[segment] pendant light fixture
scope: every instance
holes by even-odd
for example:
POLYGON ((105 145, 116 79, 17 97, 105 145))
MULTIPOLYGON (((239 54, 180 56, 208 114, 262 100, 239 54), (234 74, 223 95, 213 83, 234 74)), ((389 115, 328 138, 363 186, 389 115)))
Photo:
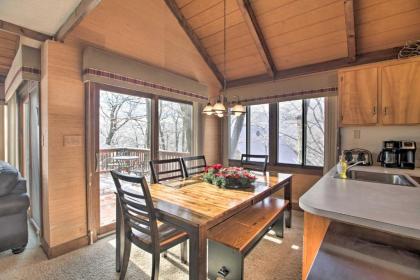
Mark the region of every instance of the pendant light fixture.
POLYGON ((226 92, 227 85, 226 76, 226 49, 227 51, 226 44, 226 37, 227 39, 226 32, 226 16, 227 18, 226 11, 226 0, 224 0, 223 15, 224 22, 223 37, 224 58, 223 65, 223 88, 221 93, 220 91, 219 97, 217 103, 213 106, 213 110, 219 118, 223 117, 226 112, 226 108, 223 104, 223 97, 222 92, 226 92))
POLYGON ((232 108, 231 109, 231 113, 235 116, 239 116, 246 113, 246 108, 240 103, 239 98, 240 97, 236 96, 237 97, 237 101, 236 103, 232 103, 234 104, 232 108))
POLYGON ((226 108, 223 103, 221 95, 219 95, 217 102, 214 104, 213 109, 212 111, 219 117, 223 117, 225 112, 226 112, 226 108))
MULTIPOLYGON (((226 107, 223 103, 223 93, 226 93, 227 86, 226 73, 226 37, 227 39, 226 30, 227 23, 226 20, 226 0, 224 0, 223 21, 224 19, 223 42, 224 53, 223 70, 223 87, 219 94, 218 98, 216 103, 212 106, 209 99, 208 103, 203 109, 203 114, 210 115, 215 115, 221 118, 225 116, 227 111, 226 107)), ((232 112, 236 117, 246 112, 246 108, 239 103, 239 97, 237 102, 232 109, 232 112)))
POLYGON ((209 116, 213 115, 213 107, 210 102, 210 100, 205 107, 203 109, 203 113, 209 116))

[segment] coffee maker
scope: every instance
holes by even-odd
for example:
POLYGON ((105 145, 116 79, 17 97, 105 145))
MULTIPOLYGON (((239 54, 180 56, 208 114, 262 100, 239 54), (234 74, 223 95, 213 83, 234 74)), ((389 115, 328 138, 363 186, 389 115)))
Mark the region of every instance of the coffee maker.
POLYGON ((399 151, 399 167, 405 169, 415 169, 415 162, 416 142, 414 141, 401 141, 399 151))
POLYGON ((378 156, 377 161, 380 162, 383 167, 399 167, 399 151, 401 142, 399 141, 384 141, 383 144, 383 148, 381 152, 380 152, 378 156))

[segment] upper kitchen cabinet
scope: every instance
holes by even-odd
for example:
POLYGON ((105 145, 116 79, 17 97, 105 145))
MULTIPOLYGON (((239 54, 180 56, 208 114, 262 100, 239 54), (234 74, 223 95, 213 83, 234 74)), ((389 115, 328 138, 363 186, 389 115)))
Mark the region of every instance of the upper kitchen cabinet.
POLYGON ((394 65, 386 66, 382 68, 381 82, 382 102, 382 124, 420 124, 420 61, 416 62, 411 62, 394 65))
POLYGON ((374 125, 378 124, 389 125, 397 125, 420 124, 420 57, 406 59, 394 60, 372 64, 341 69, 338 73, 339 81, 339 98, 340 126, 353 125, 374 125))
POLYGON ((340 121, 342 125, 367 125, 376 124, 378 120, 377 116, 378 94, 378 68, 365 68, 361 69, 346 71, 339 71, 339 90, 340 108, 341 116, 340 121))

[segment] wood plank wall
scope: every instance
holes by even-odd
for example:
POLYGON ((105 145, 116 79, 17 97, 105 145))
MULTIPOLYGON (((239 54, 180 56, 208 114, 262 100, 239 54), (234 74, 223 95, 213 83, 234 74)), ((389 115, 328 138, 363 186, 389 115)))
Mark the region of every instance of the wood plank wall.
MULTIPOLYGON (((4 110, 4 105, 0 105, 0 160, 5 160, 5 127, 4 110)), ((1 88, 1 83, 0 86, 1 88)))
POLYGON ((43 216, 43 238, 50 249, 81 238, 87 238, 85 167, 84 88, 81 78, 82 61, 81 56, 81 49, 76 45, 69 45, 51 41, 43 43, 41 54, 42 62, 41 96, 42 155, 43 203, 44 207, 43 216))
POLYGON ((221 131, 221 122, 219 118, 214 116, 209 116, 203 115, 202 126, 203 124, 203 153, 206 158, 208 166, 209 165, 217 163, 221 163, 222 158, 221 153, 221 142, 222 138, 221 131))

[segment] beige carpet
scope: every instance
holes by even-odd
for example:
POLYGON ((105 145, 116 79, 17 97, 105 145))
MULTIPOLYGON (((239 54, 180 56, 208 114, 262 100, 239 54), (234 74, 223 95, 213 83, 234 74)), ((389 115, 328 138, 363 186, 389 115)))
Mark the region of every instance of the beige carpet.
MULTIPOLYGON (((14 255, 9 251, 0 253, 0 279, 27 279, 35 280, 58 279, 62 280, 73 279, 118 279, 118 275, 115 271, 115 236, 113 235, 105 238, 92 245, 51 260, 46 258, 32 233, 27 250, 19 255, 14 255)), ((280 279, 289 280, 301 279, 302 236, 303 232, 303 213, 293 210, 293 224, 292 229, 286 229, 284 240, 278 239, 269 233, 254 249, 245 259, 245 279, 260 280, 280 279)), ((173 280, 188 279, 188 267, 181 264, 179 260, 179 248, 175 247, 170 251, 167 259, 161 258, 161 266, 160 279, 169 279, 173 280)), ((143 251, 133 246, 126 279, 150 279, 151 256, 143 251)))

